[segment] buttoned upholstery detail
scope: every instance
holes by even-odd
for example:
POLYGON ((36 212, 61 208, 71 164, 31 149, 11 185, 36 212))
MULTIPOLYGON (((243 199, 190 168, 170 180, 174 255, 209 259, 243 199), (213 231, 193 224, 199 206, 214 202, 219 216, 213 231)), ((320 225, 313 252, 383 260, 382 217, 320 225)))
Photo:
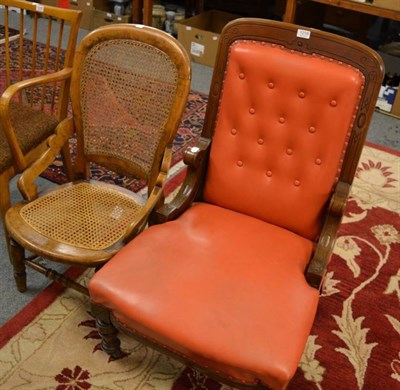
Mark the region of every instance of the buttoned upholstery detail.
POLYGON ((353 124, 355 111, 364 82, 363 76, 355 69, 350 66, 313 55, 305 55, 272 45, 242 40, 231 46, 208 168, 204 197, 205 201, 249 215, 290 230, 310 239, 315 239, 320 227, 321 214, 335 184, 347 143, 347 138, 353 124), (237 160, 246 161, 241 170, 237 168, 237 160), (231 137, 231 128, 237 129, 237 137, 231 137), (262 149, 257 143, 258 138, 265 140, 262 149), (241 72, 246 75, 245 80, 238 77, 241 72), (273 177, 265 173, 274 172, 273 177))
POLYGON ((93 276, 89 286, 92 300, 111 309, 117 319, 126 326, 194 361, 243 382, 252 383, 262 382, 275 389, 283 389, 295 371, 307 339, 316 310, 319 295, 318 291, 307 284, 303 273, 313 249, 313 242, 286 230, 245 215, 216 206, 200 203, 192 207, 175 221, 151 227, 135 239, 93 276), (227 236, 230 244, 228 249, 226 244, 227 236))

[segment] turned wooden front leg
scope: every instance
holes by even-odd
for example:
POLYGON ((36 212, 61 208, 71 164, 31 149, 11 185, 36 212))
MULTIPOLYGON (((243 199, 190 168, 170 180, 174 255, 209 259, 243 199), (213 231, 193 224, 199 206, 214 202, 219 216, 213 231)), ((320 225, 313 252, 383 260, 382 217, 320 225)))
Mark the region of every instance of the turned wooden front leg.
POLYGON ((120 341, 118 337, 118 331, 111 322, 110 313, 107 309, 101 306, 91 303, 92 313, 95 318, 98 331, 102 339, 101 344, 102 350, 115 359, 117 359, 125 356, 120 347, 120 341))
POLYGON ((13 266, 14 272, 14 277, 16 282, 17 288, 19 292, 25 292, 27 288, 26 277, 26 269, 24 259, 25 261, 25 252, 24 248, 17 243, 17 242, 10 238, 10 251, 11 261, 13 266))

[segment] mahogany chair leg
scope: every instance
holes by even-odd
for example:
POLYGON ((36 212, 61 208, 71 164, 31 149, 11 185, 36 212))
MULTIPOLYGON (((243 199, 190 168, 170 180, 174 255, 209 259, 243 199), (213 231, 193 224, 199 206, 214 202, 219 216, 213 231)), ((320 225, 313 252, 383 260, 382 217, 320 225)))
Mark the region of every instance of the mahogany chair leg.
POLYGON ((19 292, 25 292, 27 288, 26 277, 26 268, 24 260, 25 256, 25 252, 24 248, 17 243, 17 242, 10 238, 10 254, 12 263, 14 270, 14 277, 16 282, 17 288, 19 292))
POLYGON ((91 308, 92 314, 95 318, 98 331, 102 339, 101 344, 102 350, 115 359, 118 359, 125 356, 120 347, 120 341, 118 337, 118 330, 114 326, 111 321, 110 312, 105 308, 101 306, 91 303, 91 308))

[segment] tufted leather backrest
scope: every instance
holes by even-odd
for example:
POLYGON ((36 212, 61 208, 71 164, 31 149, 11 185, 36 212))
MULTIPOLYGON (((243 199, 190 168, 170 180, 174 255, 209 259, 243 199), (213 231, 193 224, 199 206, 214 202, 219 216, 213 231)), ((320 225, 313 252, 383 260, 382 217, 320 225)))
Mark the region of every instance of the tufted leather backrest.
POLYGON ((221 95, 203 197, 205 201, 252 216, 287 229, 310 239, 315 239, 320 229, 322 215, 338 177, 364 83, 364 77, 358 70, 349 65, 314 54, 310 55, 287 49, 281 46, 246 40, 240 40, 231 45, 221 95))

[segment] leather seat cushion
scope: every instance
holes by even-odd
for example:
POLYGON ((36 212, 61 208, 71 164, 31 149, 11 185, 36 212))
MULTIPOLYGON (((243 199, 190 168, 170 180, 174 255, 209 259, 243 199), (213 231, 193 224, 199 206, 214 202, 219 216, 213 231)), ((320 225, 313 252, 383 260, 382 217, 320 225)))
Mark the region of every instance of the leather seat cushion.
MULTIPOLYGON (((13 102, 10 105, 10 117, 23 154, 26 154, 37 146, 47 138, 52 133, 59 122, 56 118, 46 113, 29 106, 13 102)), ((0 134, 3 134, 0 138, 0 174, 12 166, 12 157, 10 149, 4 133, 3 123, 0 120, 0 134)))
POLYGON ((245 215, 213 205, 199 203, 195 205, 175 221, 151 227, 141 234, 125 247, 92 278, 89 287, 92 300, 110 309, 118 320, 130 329, 139 333, 198 363, 239 381, 249 383, 261 381, 274 388, 284 388, 295 372, 315 316, 319 296, 318 291, 307 284, 304 275, 304 270, 310 258, 313 248, 312 242, 291 232, 245 215))

